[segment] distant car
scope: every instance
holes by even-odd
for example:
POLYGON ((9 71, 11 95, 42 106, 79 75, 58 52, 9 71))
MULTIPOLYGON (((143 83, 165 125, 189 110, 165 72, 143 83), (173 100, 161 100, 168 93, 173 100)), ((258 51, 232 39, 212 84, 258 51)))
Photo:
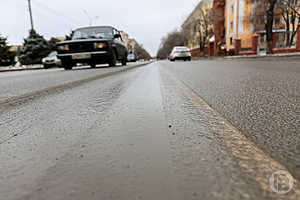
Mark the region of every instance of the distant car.
POLYGON ((61 60, 57 58, 57 53, 58 52, 54 51, 52 52, 46 57, 42 59, 42 63, 44 68, 47 69, 51 67, 57 67, 61 66, 61 60))
POLYGON ((182 46, 177 46, 176 48, 175 46, 169 56, 169 60, 172 61, 178 60, 191 61, 192 55, 191 57, 191 52, 189 48, 182 46))
POLYGON ((137 61, 135 55, 132 53, 128 55, 127 60, 129 62, 136 62, 137 61))
POLYGON ((90 27, 80 28, 75 30, 71 40, 57 43, 58 57, 62 60, 62 65, 66 70, 70 70, 79 63, 88 63, 93 69, 98 64, 109 64, 109 66, 115 66, 119 60, 123 66, 127 64, 127 57, 128 53, 127 49, 122 40, 120 32, 116 29, 110 26, 96 26, 94 27, 90 27))

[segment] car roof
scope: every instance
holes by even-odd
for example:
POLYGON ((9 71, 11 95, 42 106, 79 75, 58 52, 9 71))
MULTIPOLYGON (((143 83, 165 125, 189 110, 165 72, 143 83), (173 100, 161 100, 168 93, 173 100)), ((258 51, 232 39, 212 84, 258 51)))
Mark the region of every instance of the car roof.
POLYGON ((117 29, 111 26, 86 26, 88 27, 83 27, 75 29, 76 30, 78 30, 90 28, 108 28, 117 29))

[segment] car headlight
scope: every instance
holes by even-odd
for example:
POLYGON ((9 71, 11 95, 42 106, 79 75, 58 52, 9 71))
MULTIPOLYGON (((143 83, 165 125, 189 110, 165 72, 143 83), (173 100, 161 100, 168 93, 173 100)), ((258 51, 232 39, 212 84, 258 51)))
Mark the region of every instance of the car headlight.
POLYGON ((69 51, 69 45, 60 45, 59 47, 58 45, 58 50, 65 51, 69 51))
POLYGON ((94 43, 94 48, 97 49, 101 49, 106 47, 106 43, 94 43))

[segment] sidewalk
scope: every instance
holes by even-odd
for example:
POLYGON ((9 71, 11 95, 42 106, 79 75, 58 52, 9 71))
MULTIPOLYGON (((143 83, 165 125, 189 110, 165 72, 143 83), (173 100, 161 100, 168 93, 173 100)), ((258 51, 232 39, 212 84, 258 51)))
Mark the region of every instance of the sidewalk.
POLYGON ((257 59, 272 60, 276 59, 285 60, 300 60, 300 53, 298 52, 296 53, 287 53, 279 54, 261 55, 253 55, 235 56, 229 56, 224 57, 222 58, 232 60, 237 59, 257 59))
POLYGON ((25 66, 13 66, 1 67, 0 65, 0 73, 3 72, 21 71, 28 70, 36 70, 43 69, 43 66, 41 65, 25 65, 27 66, 23 65, 25 66))
POLYGON ((243 60, 241 59, 247 60, 245 59, 252 60, 266 60, 264 61, 273 60, 277 60, 290 61, 292 60, 297 61, 299 60, 300 62, 300 53, 299 52, 295 53, 288 53, 280 54, 262 55, 252 55, 234 56, 215 56, 195 57, 191 58, 196 61, 199 60, 243 60))

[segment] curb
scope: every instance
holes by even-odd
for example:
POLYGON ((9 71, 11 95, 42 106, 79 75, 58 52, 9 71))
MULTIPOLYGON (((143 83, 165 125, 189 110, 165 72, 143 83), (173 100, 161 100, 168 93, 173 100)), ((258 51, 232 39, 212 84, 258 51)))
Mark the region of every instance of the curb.
POLYGON ((275 58, 286 59, 293 58, 300 59, 300 53, 292 53, 288 54, 284 53, 286 54, 278 54, 262 55, 256 55, 240 56, 228 56, 223 58, 230 60, 237 59, 258 59, 256 58, 261 59, 277 59, 275 58))
POLYGON ((256 55, 240 56, 220 56, 202 57, 196 57, 191 60, 197 61, 206 60, 248 60, 246 59, 251 60, 257 59, 262 60, 283 60, 300 60, 300 54, 274 54, 270 55, 264 55, 260 56, 256 55))
POLYGON ((23 71, 27 71, 40 70, 45 68, 40 67, 38 68, 30 68, 16 69, 11 69, 1 70, 0 68, 0 73, 11 72, 23 71))

